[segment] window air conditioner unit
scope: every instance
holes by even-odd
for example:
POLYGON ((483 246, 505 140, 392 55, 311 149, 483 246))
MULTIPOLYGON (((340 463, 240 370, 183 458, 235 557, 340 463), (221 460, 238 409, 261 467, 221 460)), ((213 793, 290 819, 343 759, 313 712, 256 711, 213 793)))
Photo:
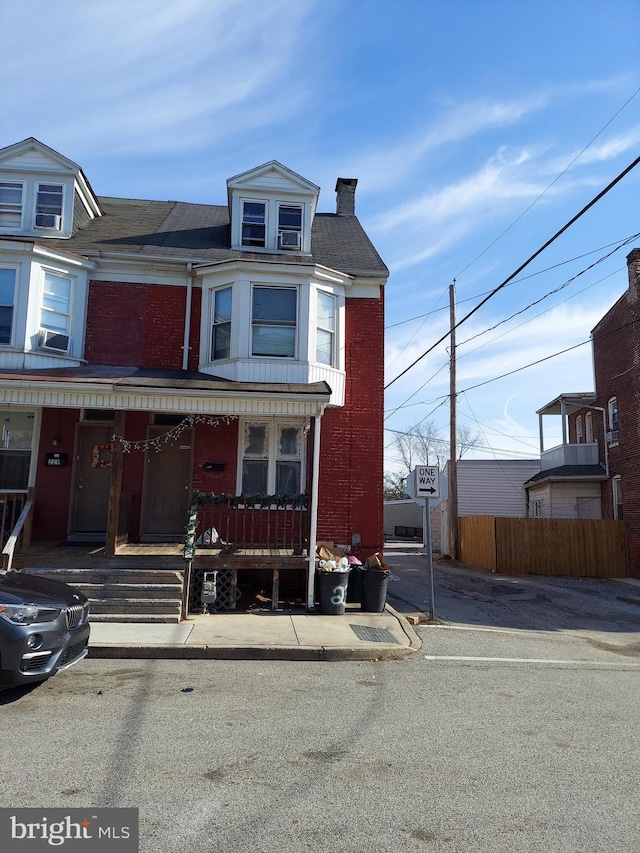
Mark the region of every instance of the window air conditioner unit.
POLYGON ((606 432, 606 438, 608 444, 617 443, 619 439, 619 434, 618 430, 611 430, 606 432))
POLYGON ((42 228, 61 230, 62 219, 61 215, 37 213, 35 221, 35 227, 42 228))
POLYGON ((38 338, 38 346, 43 349, 46 349, 58 352, 68 352, 69 346, 69 336, 55 331, 45 329, 41 329, 38 338))
POLYGON ((300 249, 301 243, 301 232, 290 230, 282 230, 279 235, 280 249, 300 249))

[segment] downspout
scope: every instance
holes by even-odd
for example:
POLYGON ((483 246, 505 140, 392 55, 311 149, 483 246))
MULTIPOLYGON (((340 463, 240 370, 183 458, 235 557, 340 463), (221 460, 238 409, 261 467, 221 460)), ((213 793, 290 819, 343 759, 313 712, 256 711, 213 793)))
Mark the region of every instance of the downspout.
POLYGON ((193 264, 189 261, 186 266, 187 274, 187 283, 184 330, 182 370, 188 370, 189 354, 189 347, 191 323, 192 291, 193 293, 193 274, 192 272, 193 264))
POLYGON ((308 570, 307 603, 307 610, 313 610, 315 602, 315 581, 316 559, 319 483, 320 451, 321 419, 326 405, 318 402, 314 423, 313 457, 312 466, 310 514, 308 556, 309 565, 308 570))

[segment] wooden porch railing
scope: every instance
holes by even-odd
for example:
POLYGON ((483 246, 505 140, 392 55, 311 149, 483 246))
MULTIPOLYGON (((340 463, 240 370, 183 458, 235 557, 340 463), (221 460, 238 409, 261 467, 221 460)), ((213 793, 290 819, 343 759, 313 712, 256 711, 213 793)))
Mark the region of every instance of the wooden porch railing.
MULTIPOLYGON (((308 547, 308 496, 240 495, 197 493, 192 499, 188 514, 184 546, 185 569, 183 583, 181 618, 187 618, 193 560, 198 549, 208 551, 217 550, 221 557, 255 559, 263 564, 266 559, 284 558, 303 555, 308 547)), ((277 600, 279 567, 274 562, 274 596, 277 600)))
POLYGON ((279 554, 302 555, 308 544, 308 497, 304 495, 293 496, 212 494, 199 492, 193 497, 188 514, 184 553, 185 560, 193 560, 197 549, 215 549, 227 554, 260 550, 279 554))
POLYGON ((1 571, 7 571, 11 570, 14 554, 17 548, 23 552, 28 550, 30 543, 33 512, 33 489, 29 488, 26 492, 0 492, 0 541, 3 545, 1 571))

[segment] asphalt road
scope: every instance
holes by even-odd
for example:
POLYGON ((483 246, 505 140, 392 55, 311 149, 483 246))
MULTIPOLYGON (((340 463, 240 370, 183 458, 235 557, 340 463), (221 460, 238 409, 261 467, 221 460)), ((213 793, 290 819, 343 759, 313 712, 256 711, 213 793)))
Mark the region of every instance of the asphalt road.
MULTIPOLYGON (((418 626, 424 648, 402 661, 345 663, 87 660, 34 690, 0 693, 2 772, 0 776, 0 806, 133 806, 140 809, 141 851, 152 853, 216 851, 382 853, 394 851, 596 853, 636 853, 640 848, 638 797, 640 790, 640 658, 629 649, 631 633, 598 622, 596 643, 585 641, 585 617, 573 615, 583 627, 573 630, 566 615, 556 629, 518 628, 492 622, 418 626)), ((490 600, 468 598, 474 619, 496 608, 490 600)), ((419 588, 406 593, 419 600, 419 588)))

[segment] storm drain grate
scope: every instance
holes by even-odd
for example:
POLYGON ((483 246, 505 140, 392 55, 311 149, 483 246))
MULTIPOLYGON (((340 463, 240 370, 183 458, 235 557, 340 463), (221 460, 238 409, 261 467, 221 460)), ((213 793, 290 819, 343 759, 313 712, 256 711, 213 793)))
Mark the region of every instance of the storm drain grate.
POLYGON ((374 642, 400 644, 400 642, 389 629, 372 627, 354 624, 349 624, 359 640, 374 642))

